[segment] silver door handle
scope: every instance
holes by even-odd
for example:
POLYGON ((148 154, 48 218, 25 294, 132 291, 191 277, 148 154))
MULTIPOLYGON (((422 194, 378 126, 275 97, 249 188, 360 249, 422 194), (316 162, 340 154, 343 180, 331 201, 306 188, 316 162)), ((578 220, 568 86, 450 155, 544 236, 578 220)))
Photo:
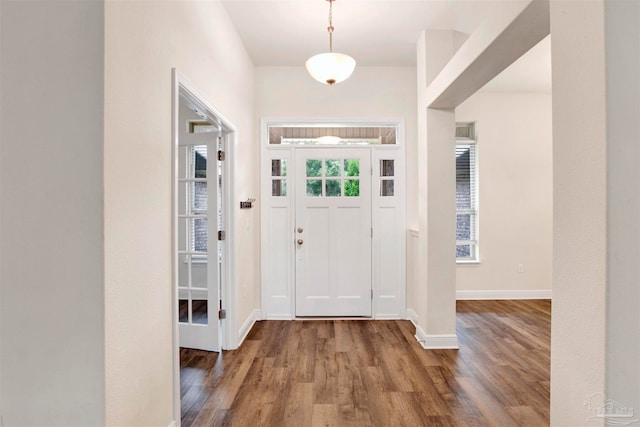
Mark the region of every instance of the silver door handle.
POLYGON ((298 239, 297 242, 298 245, 302 245, 304 243, 303 239, 298 239))
POLYGON ((297 230, 298 233, 302 233, 303 232, 303 228, 302 227, 298 227, 297 230))

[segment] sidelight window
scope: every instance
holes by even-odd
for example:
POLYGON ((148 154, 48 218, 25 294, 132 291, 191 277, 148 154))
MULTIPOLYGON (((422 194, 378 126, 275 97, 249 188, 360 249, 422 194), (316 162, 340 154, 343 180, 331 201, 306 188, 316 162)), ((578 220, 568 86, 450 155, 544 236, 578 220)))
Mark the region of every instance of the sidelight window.
POLYGON ((475 123, 457 123, 456 128, 456 257, 458 261, 479 261, 478 244, 478 180, 477 147, 475 136, 475 123))

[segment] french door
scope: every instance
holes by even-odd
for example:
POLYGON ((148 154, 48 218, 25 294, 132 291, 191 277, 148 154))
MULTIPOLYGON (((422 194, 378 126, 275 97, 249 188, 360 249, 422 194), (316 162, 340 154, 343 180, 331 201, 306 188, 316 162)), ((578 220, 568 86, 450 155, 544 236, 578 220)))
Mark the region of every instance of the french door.
POLYGON ((220 324, 218 317, 220 294, 220 244, 217 237, 218 224, 220 216, 218 147, 221 141, 220 132, 205 132, 203 133, 181 133, 179 137, 177 179, 177 236, 178 240, 177 263, 179 326, 179 346, 183 347, 213 351, 220 351, 220 324))
POLYGON ((308 149, 295 149, 295 264, 296 316, 372 316, 371 250, 372 246, 371 184, 371 154, 368 148, 341 148, 337 150, 318 148, 308 149))

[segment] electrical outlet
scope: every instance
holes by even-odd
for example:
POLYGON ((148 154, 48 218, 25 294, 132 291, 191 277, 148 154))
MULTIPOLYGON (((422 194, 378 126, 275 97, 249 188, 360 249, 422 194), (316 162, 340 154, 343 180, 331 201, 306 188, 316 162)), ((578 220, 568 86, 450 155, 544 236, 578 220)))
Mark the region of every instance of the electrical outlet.
POLYGON ((521 274, 525 272, 524 264, 518 264, 517 268, 517 272, 521 274))

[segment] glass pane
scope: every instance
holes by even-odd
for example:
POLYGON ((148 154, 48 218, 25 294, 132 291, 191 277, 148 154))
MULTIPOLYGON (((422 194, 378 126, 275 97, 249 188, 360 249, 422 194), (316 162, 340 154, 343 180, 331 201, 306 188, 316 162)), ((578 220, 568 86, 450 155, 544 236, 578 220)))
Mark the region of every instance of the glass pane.
POLYGON ((283 196, 283 197, 287 195, 286 184, 286 180, 273 179, 272 182, 272 196, 283 196))
POLYGON ((197 324, 202 324, 206 325, 208 322, 208 300, 198 300, 194 299, 192 302, 192 323, 197 324))
POLYGON ((207 252, 207 219, 201 218, 192 219, 192 250, 199 252, 207 252))
POLYGON ((458 144, 456 147, 456 207, 459 209, 471 209, 473 200, 472 195, 472 184, 471 180, 472 176, 471 161, 471 147, 468 145, 464 145, 458 144))
POLYGON ((380 176, 385 177, 390 177, 394 176, 394 160, 380 160, 380 176))
POLYGON ((189 230, 188 225, 189 223, 187 218, 179 218, 177 222, 177 226, 178 228, 177 232, 178 236, 178 251, 187 251, 188 247, 187 243, 187 239, 189 235, 189 230))
POLYGON ((179 302, 179 322, 186 323, 188 322, 188 300, 186 299, 180 299, 179 302))
POLYGON ((345 176, 359 176, 359 160, 357 159, 344 159, 344 164, 345 176))
POLYGON ((322 180, 307 180, 307 185, 306 192, 307 196, 316 197, 321 197, 322 195, 322 180))
POLYGON ((194 178, 207 178, 207 148, 206 144, 201 146, 193 146, 194 151, 193 152, 194 156, 193 160, 194 170, 194 178))
POLYGON ((207 182, 193 182, 192 185, 191 201, 192 205, 192 213, 206 213, 207 207, 207 195, 208 197, 207 188, 207 182))
POLYGON ((327 179, 326 182, 326 196, 333 197, 337 197, 341 196, 341 180, 327 179))
POLYGON ((322 161, 320 160, 312 159, 308 159, 306 162, 306 176, 309 177, 317 177, 321 176, 322 161))
POLYGON ((326 172, 326 176, 336 177, 341 175, 340 168, 340 161, 338 160, 326 160, 325 162, 326 172))
POLYGON ((199 258, 192 258, 191 269, 191 281, 192 287, 199 288, 207 288, 207 270, 208 266, 206 257, 199 258))
POLYGON ((286 171, 286 159, 272 159, 272 175, 270 176, 286 176, 287 172, 286 171))
POLYGON ((188 262, 187 262, 189 255, 184 254, 180 254, 178 257, 178 287, 189 287, 189 279, 188 262))
POLYGON ((456 240, 473 240, 472 233, 472 223, 470 214, 457 214, 456 229, 456 240))
POLYGON ((349 179, 344 181, 344 193, 345 197, 357 197, 360 195, 359 188, 359 180, 355 179, 349 179))
POLYGON ((459 258, 471 258, 472 253, 471 249, 471 245, 457 245, 456 248, 456 257, 459 258))
POLYGON ((380 183, 380 195, 384 197, 389 197, 394 196, 394 180, 381 180, 380 183))

